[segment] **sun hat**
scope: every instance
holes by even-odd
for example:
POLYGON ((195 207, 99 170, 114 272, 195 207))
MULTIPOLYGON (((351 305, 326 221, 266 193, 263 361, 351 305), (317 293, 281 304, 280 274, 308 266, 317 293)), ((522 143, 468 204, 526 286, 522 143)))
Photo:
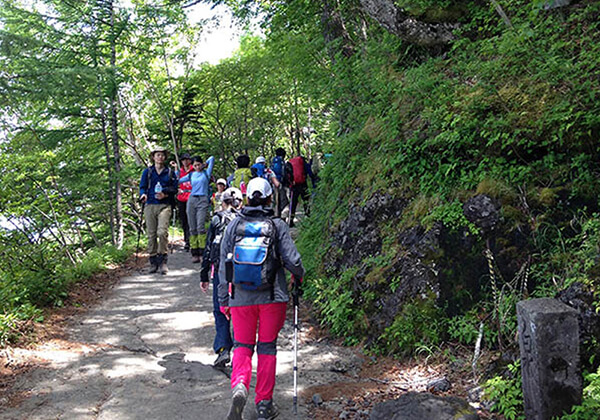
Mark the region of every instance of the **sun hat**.
POLYGON ((255 163, 264 163, 266 162, 266 158, 264 156, 260 156, 256 158, 255 163))
POLYGON ((166 157, 167 155, 168 157, 168 150, 165 148, 161 146, 153 146, 149 155, 151 159, 152 159, 155 153, 160 152, 164 153, 166 157))
POLYGON ((257 177, 250 180, 247 186, 247 196, 251 199, 254 195, 255 191, 260 193, 261 198, 266 198, 272 195, 272 189, 270 183, 264 178, 257 177))
POLYGON ((218 180, 217 178, 216 184, 222 184, 226 186, 227 186, 227 181, 224 179, 223 178, 219 178, 218 180))

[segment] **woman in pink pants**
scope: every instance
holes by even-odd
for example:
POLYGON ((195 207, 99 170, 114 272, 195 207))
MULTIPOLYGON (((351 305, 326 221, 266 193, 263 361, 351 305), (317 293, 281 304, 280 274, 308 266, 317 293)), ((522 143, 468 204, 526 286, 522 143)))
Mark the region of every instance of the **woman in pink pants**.
POLYGON ((273 219, 273 212, 270 207, 272 198, 272 189, 268 181, 262 178, 254 178, 248 183, 247 192, 249 205, 242 209, 241 214, 228 225, 221 242, 219 301, 223 314, 231 317, 234 333, 234 347, 232 364, 231 387, 233 391, 232 402, 227 420, 241 420, 244 407, 247 399, 252 373, 252 358, 255 348, 258 359, 255 403, 259 420, 274 419, 279 414, 272 400, 276 371, 277 336, 284 324, 289 293, 284 269, 288 269, 298 280, 304 276, 304 270, 299 253, 290 235, 288 226, 280 219, 273 219), (264 265, 241 271, 236 267, 233 278, 228 279, 226 267, 229 261, 244 259, 236 245, 248 240, 251 247, 255 243, 265 244, 270 242, 273 258, 268 258, 264 265), (275 280, 271 282, 253 283, 249 280, 254 269, 275 280), (249 273, 247 278, 239 273, 249 273))

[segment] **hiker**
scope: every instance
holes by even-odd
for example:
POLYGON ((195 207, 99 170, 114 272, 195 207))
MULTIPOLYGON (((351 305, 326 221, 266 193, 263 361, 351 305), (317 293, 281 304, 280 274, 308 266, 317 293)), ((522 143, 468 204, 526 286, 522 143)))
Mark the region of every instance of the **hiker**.
POLYGON ((273 212, 270 206, 272 199, 272 189, 268 181, 261 178, 254 178, 248 184, 248 205, 242 209, 239 216, 229 223, 221 242, 219 274, 220 278, 218 294, 221 312, 232 320, 234 335, 234 347, 232 364, 231 385, 233 398, 227 419, 239 420, 248 396, 252 373, 252 361, 255 345, 258 359, 255 402, 259 420, 271 419, 279 414, 272 400, 275 383, 276 357, 276 342, 278 334, 284 324, 289 293, 284 268, 288 270, 298 279, 302 278, 304 271, 300 256, 290 235, 288 226, 281 219, 272 218, 273 212))
POLYGON ((308 190, 307 175, 311 178, 313 188, 316 188, 316 178, 312 172, 310 164, 308 164, 303 156, 297 156, 289 160, 286 166, 287 177, 291 190, 291 210, 289 227, 293 227, 297 205, 298 205, 298 199, 302 198, 304 210, 306 216, 310 216, 310 207, 309 203, 310 195, 308 190))
POLYGON ((266 167, 266 159, 263 155, 256 158, 255 163, 251 167, 251 171, 252 177, 261 177, 269 180, 270 176, 270 169, 266 167))
POLYGON ((218 274, 220 254, 220 245, 223 234, 228 223, 235 218, 243 202, 243 197, 240 190, 236 188, 229 188, 221 194, 223 210, 215 213, 211 220, 207 235, 200 274, 201 287, 202 291, 206 293, 209 287, 209 282, 212 278, 213 288, 213 313, 215 320, 215 324, 216 334, 213 343, 213 348, 217 356, 213 366, 219 368, 225 367, 230 361, 230 352, 233 346, 233 343, 230 332, 230 322, 220 310, 218 295, 219 276, 218 274))
POLYGON ((177 183, 174 171, 166 167, 167 149, 160 147, 155 147, 150 154, 150 159, 154 163, 143 171, 140 183, 140 201, 145 203, 144 215, 148 237, 148 251, 151 268, 149 272, 154 273, 158 271, 162 274, 168 274, 168 229, 172 211, 171 205, 177 191, 177 183))
POLYGON ((252 177, 260 177, 265 179, 270 182, 274 190, 280 187, 280 183, 273 171, 268 167, 266 165, 266 158, 262 156, 256 157, 255 164, 251 168, 252 177))
POLYGON ((201 157, 193 157, 193 164, 194 171, 179 179, 179 185, 187 182, 191 182, 192 190, 187 203, 187 212, 190 230, 190 244, 193 263, 200 263, 202 251, 206 233, 205 221, 209 210, 209 187, 210 179, 214 164, 214 156, 208 158, 205 165, 201 157))
POLYGON ((247 186, 249 182, 252 177, 251 169, 249 168, 250 160, 249 155, 241 155, 236 158, 237 169, 234 171, 230 186, 240 189, 245 201, 246 199, 246 194, 247 186))
MULTIPOLYGON (((190 241, 189 226, 186 207, 192 189, 191 182, 180 183, 177 198, 177 206, 179 218, 184 235, 185 251, 190 251, 190 241)), ((192 159, 189 153, 182 153, 180 158, 182 166, 179 170, 179 178, 186 176, 193 171, 192 159)))
POLYGON ((223 210, 224 210, 223 204, 223 200, 222 196, 227 187, 227 182, 224 178, 219 178, 216 182, 217 192, 213 193, 211 198, 212 210, 213 214, 215 214, 223 210))
POLYGON ((284 218, 285 214, 284 210, 288 209, 289 202, 288 197, 289 191, 287 187, 284 183, 285 162, 286 150, 280 147, 275 150, 276 156, 272 159, 270 168, 277 180, 277 183, 272 183, 275 187, 273 193, 275 216, 284 218))

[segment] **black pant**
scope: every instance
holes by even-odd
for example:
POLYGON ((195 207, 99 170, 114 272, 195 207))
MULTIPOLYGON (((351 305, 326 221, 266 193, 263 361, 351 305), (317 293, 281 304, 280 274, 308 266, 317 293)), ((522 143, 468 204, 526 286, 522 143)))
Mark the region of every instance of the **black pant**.
POLYGON ((308 189, 307 182, 302 184, 298 184, 294 185, 291 189, 292 198, 291 207, 291 216, 295 215, 298 202, 298 198, 301 197, 303 201, 303 205, 306 216, 309 216, 310 211, 309 207, 309 203, 310 195, 308 189))
POLYGON ((184 233, 184 237, 185 243, 189 248, 189 227, 186 209, 187 203, 188 202, 184 202, 177 200, 177 203, 179 218, 184 233))

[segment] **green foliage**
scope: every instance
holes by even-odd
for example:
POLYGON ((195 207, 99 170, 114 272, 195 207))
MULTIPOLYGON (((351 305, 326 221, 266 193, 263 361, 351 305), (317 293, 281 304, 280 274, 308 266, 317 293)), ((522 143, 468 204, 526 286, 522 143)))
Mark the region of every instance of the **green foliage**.
POLYGON ((589 373, 584 375, 584 382, 587 384, 583 391, 583 400, 581 405, 575 406, 572 408, 571 413, 564 415, 559 418, 562 420, 593 420, 597 419, 600 408, 600 367, 596 373, 589 373))
POLYGON ((442 312, 435 304, 435 299, 431 298, 423 300, 418 299, 412 302, 404 304, 391 326, 387 327, 380 340, 380 350, 391 354, 407 356, 422 352, 427 349, 437 345, 441 342, 445 332, 445 322, 443 321, 442 312), (431 320, 439 320, 434 322, 431 320))
POLYGON ((123 249, 118 249, 112 246, 93 249, 85 255, 77 265, 73 266, 60 259, 53 260, 51 267, 49 260, 44 269, 23 266, 13 267, 9 273, 4 267, 0 272, 0 345, 6 344, 19 337, 22 332, 19 327, 26 321, 40 321, 41 309, 50 306, 62 306, 71 285, 78 281, 123 262, 131 253, 132 249, 130 244, 123 249))
POLYGON ((428 214, 421 219, 421 223, 426 227, 431 227, 434 222, 440 222, 452 232, 457 232, 463 229, 467 229, 470 233, 475 234, 479 233, 477 227, 468 221, 465 216, 462 207, 462 203, 456 200, 455 201, 449 202, 436 207, 428 214))
POLYGON ((367 327, 365 315, 364 311, 355 307, 353 298, 352 283, 357 270, 351 269, 343 274, 339 279, 323 278, 311 279, 311 287, 313 295, 316 296, 315 304, 322 314, 324 322, 329 326, 332 333, 341 337, 345 337, 347 344, 356 344, 356 339, 360 337, 367 327), (318 293, 313 292, 318 289, 318 293))
POLYGON ((486 381, 484 385, 484 398, 493 402, 492 411, 496 412, 504 416, 508 420, 520 420, 525 419, 523 404, 523 397, 521 385, 521 372, 520 361, 518 361, 508 366, 510 377, 506 379, 500 375, 486 381))

